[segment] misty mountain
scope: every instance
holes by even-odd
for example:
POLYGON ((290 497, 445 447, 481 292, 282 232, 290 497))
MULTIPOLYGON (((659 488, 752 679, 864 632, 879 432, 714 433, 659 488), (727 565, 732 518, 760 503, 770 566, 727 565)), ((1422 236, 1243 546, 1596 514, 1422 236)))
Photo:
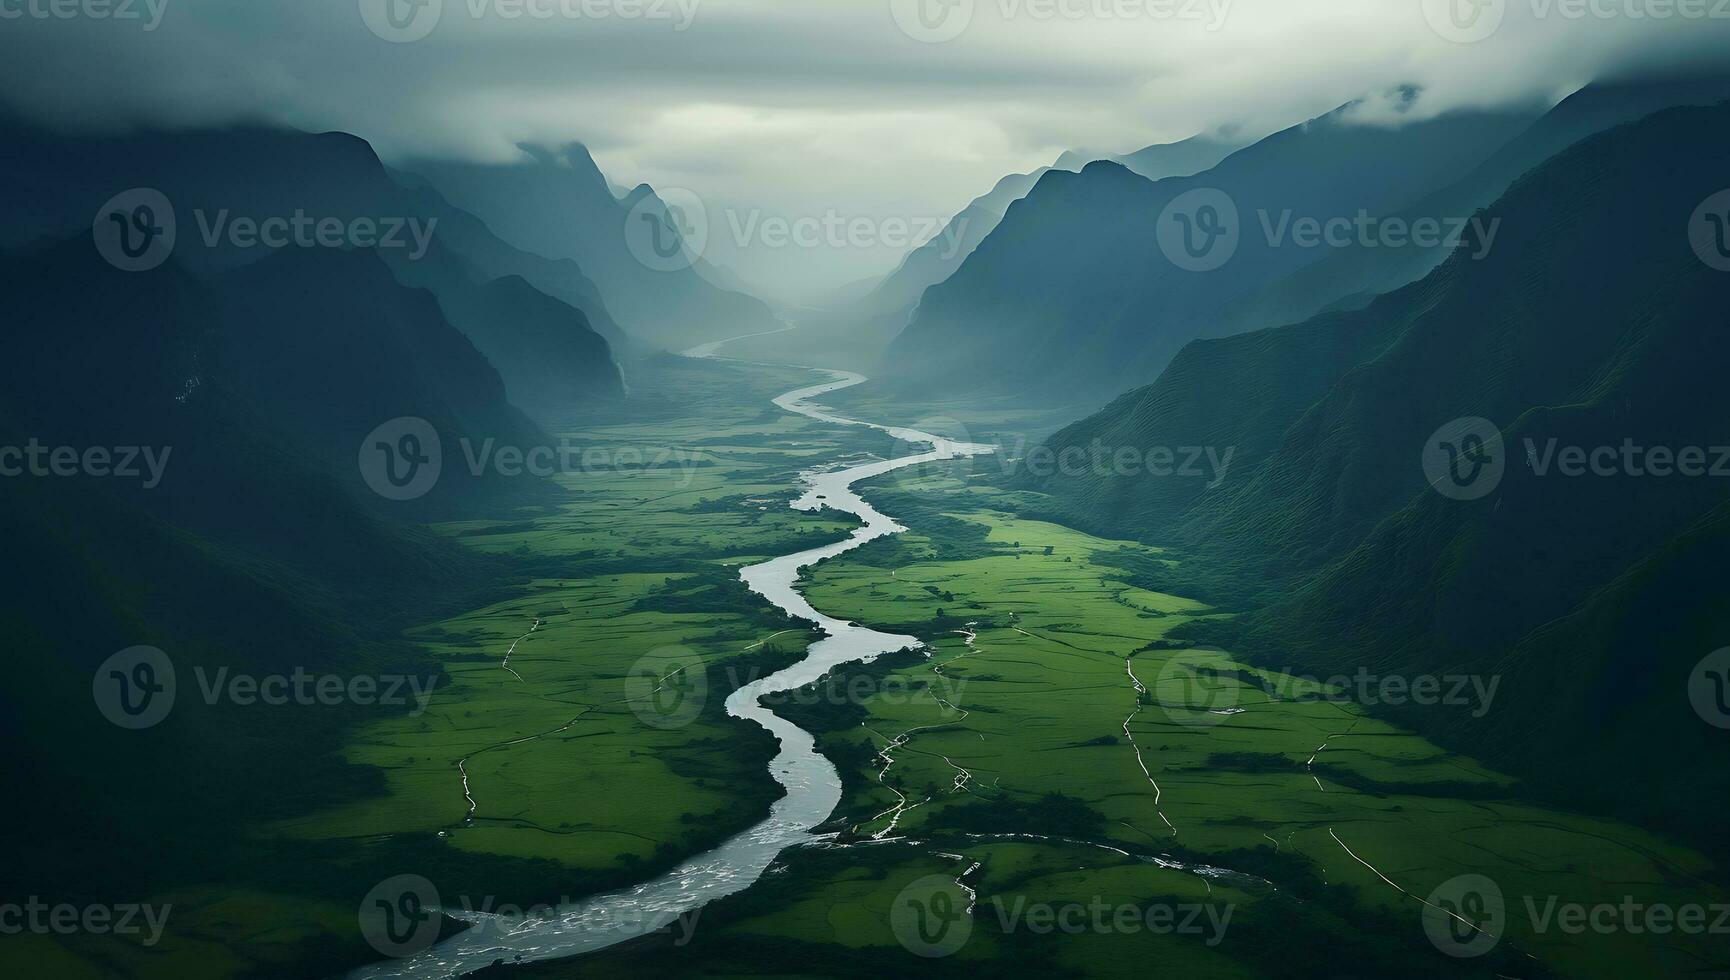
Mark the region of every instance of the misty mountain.
MULTIPOLYGON (((461 437, 478 442, 490 436, 514 445, 545 444, 545 436, 507 399, 505 382, 474 342, 450 323, 432 293, 400 285, 376 253, 318 249, 287 249, 218 279, 223 321, 221 367, 268 414, 326 451, 336 463, 352 467, 355 452, 372 428, 402 417, 427 419, 453 453, 461 437)), ((507 304, 521 305, 523 292, 538 296, 541 305, 563 306, 517 281, 500 280, 507 304)), ((498 303, 488 286, 476 291, 476 303, 498 303)), ((605 352, 604 341, 589 331, 588 341, 599 345, 590 355, 605 352)), ((566 323, 556 325, 577 338, 581 323, 566 323)), ((496 310, 482 305, 482 316, 496 310)))
POLYGON ((613 400, 624 396, 624 383, 610 342, 593 330, 582 311, 539 290, 521 275, 510 274, 488 281, 463 257, 436 240, 425 257, 417 261, 394 255, 383 255, 400 282, 433 292, 443 313, 481 352, 504 379, 509 402, 538 419, 592 406, 598 400, 613 400))
MULTIPOLYGON (((1730 77, 1680 78, 1595 82, 1565 98, 1525 131, 1459 180, 1400 210, 1407 223, 1428 215, 1471 214, 1495 201, 1518 177, 1581 139, 1667 107, 1712 104, 1730 97, 1730 77)), ((1419 279, 1447 257, 1448 247, 1371 248, 1353 244, 1271 284, 1220 317, 1207 335, 1219 336, 1295 322, 1328 308, 1361 306, 1375 296, 1419 279)))
POLYGON ((1221 599, 1264 606, 1227 632, 1234 650, 1324 673, 1471 673, 1504 678, 1495 712, 1479 720, 1461 712, 1406 710, 1400 720, 1560 795, 1705 837, 1730 798, 1730 779, 1681 768, 1707 750, 1710 730, 1674 708, 1694 663, 1721 643, 1730 599, 1706 565, 1722 558, 1730 526, 1721 479, 1616 470, 1570 477, 1555 467, 1559 447, 1694 447, 1710 465, 1730 403, 1721 379, 1730 364, 1722 310, 1726 275, 1700 260, 1686 230, 1704 200, 1721 190, 1730 155, 1730 105, 1668 110, 1581 142, 1519 180, 1486 214, 1503 220, 1502 242, 1482 260, 1468 241, 1426 278, 1355 311, 1328 314, 1300 325, 1191 344, 1156 383, 1052 438, 1052 452, 1084 453, 1096 438, 1107 447, 1204 446, 1235 450, 1229 470, 1211 488, 1206 480, 1090 469, 1084 474, 1022 475, 1021 484, 1044 491, 1040 506, 1096 526, 1140 534, 1191 556, 1183 567, 1212 581, 1221 599), (1501 475, 1464 500, 1422 467, 1426 451, 1439 458, 1450 424, 1464 418, 1489 419, 1506 448, 1487 442, 1501 475), (1568 763, 1598 752, 1619 775, 1613 785, 1568 763))
MULTIPOLYGON (((380 792, 378 774, 343 762, 335 753, 354 712, 264 712, 203 704, 190 696, 148 738, 99 722, 90 701, 91 678, 106 655, 141 643, 168 651, 188 692, 195 671, 436 671, 400 634, 443 608, 490 599, 514 572, 404 521, 460 511, 479 491, 428 494, 424 506, 384 502, 364 487, 355 467, 361 436, 381 411, 416 411, 447 424, 527 426, 502 400, 502 383, 462 336, 440 320, 431 295, 399 286, 375 255, 327 250, 287 251, 212 284, 170 262, 146 273, 123 273, 102 259, 86 236, 0 255, 0 442, 105 448, 118 469, 129 447, 145 449, 138 477, 0 479, 0 519, 12 574, 0 610, 14 652, 0 710, 15 774, 29 778, 38 802, 7 815, 8 835, 60 834, 77 847, 21 851, 6 869, 9 887, 70 888, 96 895, 201 886, 243 867, 306 859, 236 835, 233 828, 380 792), (145 847, 113 830, 119 805, 131 826, 177 828, 145 847)), ((321 976, 341 971, 368 955, 359 942, 318 944, 299 951, 321 976)), ((528 480, 487 484, 489 507, 534 502, 528 480)))
MULTIPOLYGON (((774 328, 778 325, 768 308, 755 298, 715 286, 692 267, 701 256, 689 254, 700 243, 686 240, 699 216, 668 215, 665 203, 646 185, 635 188, 623 200, 614 197, 606 179, 584 147, 573 143, 556 152, 527 146, 530 159, 509 166, 419 159, 404 166, 462 208, 476 213, 505 238, 539 255, 574 260, 596 280, 609 307, 634 337, 672 349, 774 328), (658 222, 667 240, 672 259, 640 254, 626 234, 630 223, 658 222)), ((719 213, 706 215, 707 234, 723 234, 727 223, 719 213)))
MULTIPOLYGON (((940 375, 981 390, 1016 391, 1028 399, 1071 399, 1078 390, 1105 395, 1155 378, 1184 344, 1206 332, 1220 312, 1267 283, 1315 261, 1324 243, 1292 236, 1298 221, 1353 221, 1359 214, 1386 215, 1437 187, 1452 183, 1528 126, 1535 114, 1515 110, 1456 112, 1398 127, 1363 121, 1366 104, 1355 103, 1257 142, 1200 175, 1151 182, 1116 163, 1095 162, 1078 174, 1050 171, 949 280, 928 290, 912 321, 886 354, 886 362, 918 383, 940 375), (1185 261, 1183 220, 1211 221, 1217 214, 1220 226, 1208 225, 1202 264, 1185 261)), ((1395 105, 1411 105, 1417 93, 1397 93, 1395 105)))
MULTIPOLYGON (((11 124, 0 164, 14 178, 0 194, 0 204, 18 217, 0 232, 0 246, 87 232, 99 207, 130 188, 151 188, 165 195, 178 225, 173 257, 194 274, 210 275, 256 261, 273 251, 256 228, 263 221, 304 219, 300 230, 286 229, 283 240, 304 246, 319 242, 321 222, 330 222, 336 245, 349 246, 349 228, 369 228, 380 253, 399 271, 424 261, 451 263, 451 255, 462 259, 461 278, 489 279, 518 274, 546 293, 581 310, 586 322, 615 346, 627 344, 593 285, 574 262, 547 259, 500 240, 484 223, 424 188, 407 188, 394 181, 366 141, 343 133, 312 134, 256 127, 169 132, 143 131, 118 136, 72 136, 11 124)), ((432 286, 448 277, 421 276, 418 281, 432 286)))
POLYGON ((1095 154, 1084 151, 1069 151, 1059 157, 1054 169, 1079 172, 1092 162, 1103 160, 1115 162, 1150 180, 1159 180, 1169 177, 1194 175, 1214 167, 1232 153, 1244 147, 1246 141, 1200 134, 1184 140, 1165 144, 1155 144, 1123 155, 1095 154))

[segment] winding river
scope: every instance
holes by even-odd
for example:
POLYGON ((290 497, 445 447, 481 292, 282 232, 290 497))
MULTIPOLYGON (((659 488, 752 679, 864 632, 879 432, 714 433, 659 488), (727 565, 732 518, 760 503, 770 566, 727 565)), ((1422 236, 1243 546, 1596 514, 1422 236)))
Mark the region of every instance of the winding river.
MULTIPOLYGON (((777 736, 780 749, 769 765, 771 774, 786 790, 765 821, 652 881, 627 890, 603 894, 532 917, 510 917, 447 909, 445 913, 470 924, 471 928, 412 957, 371 966, 351 973, 351 978, 443 978, 463 976, 498 962, 522 963, 560 959, 595 951, 659 930, 714 901, 749 888, 785 848, 815 840, 812 830, 828 819, 841 799, 841 782, 833 766, 814 749, 814 737, 760 705, 761 696, 793 690, 819 679, 836 667, 921 644, 915 637, 882 633, 820 614, 794 587, 801 570, 905 529, 870 505, 852 489, 855 483, 906 467, 993 452, 993 446, 953 441, 931 433, 849 419, 817 404, 812 399, 866 382, 866 376, 850 372, 811 368, 831 380, 780 395, 773 403, 784 410, 826 423, 877 429, 904 443, 930 445, 930 451, 838 469, 809 471, 801 476, 805 492, 791 507, 812 512, 825 506, 857 516, 864 523, 847 538, 830 545, 784 556, 741 570, 743 582, 794 618, 816 624, 825 634, 798 663, 736 690, 724 705, 730 715, 756 723, 777 736)), ((726 341, 685 351, 691 357, 714 358, 726 341)))

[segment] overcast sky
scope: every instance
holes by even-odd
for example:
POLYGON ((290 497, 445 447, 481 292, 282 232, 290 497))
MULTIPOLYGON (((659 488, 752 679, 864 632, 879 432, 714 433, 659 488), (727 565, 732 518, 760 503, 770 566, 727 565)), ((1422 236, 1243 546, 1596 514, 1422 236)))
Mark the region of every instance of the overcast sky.
MULTIPOLYGON (((268 120, 312 130, 344 129, 368 138, 388 160, 433 154, 509 160, 518 141, 585 142, 616 184, 688 188, 703 199, 724 238, 755 216, 932 219, 953 213, 1007 173, 1035 169, 1072 147, 1121 152, 1228 124, 1268 132, 1396 84, 1422 85, 1421 111, 1559 97, 1600 74, 1730 47, 1730 20, 1707 17, 1720 0, 1595 0, 1581 18, 1562 15, 1582 0, 1491 0, 1477 21, 1454 18, 1480 0, 0 0, 0 99, 39 118, 90 125, 268 120), (135 20, 51 17, 56 5, 130 4, 135 20), (506 16, 526 7, 552 16, 506 16)), ((896 259, 895 248, 788 248, 733 258, 748 276, 803 283, 844 280, 881 271, 896 259)))

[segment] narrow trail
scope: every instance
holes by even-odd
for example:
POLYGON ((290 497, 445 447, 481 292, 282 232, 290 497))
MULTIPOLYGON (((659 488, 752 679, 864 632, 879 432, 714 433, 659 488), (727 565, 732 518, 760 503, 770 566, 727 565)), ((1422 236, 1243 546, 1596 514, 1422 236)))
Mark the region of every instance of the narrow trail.
POLYGON ((1144 759, 1141 747, 1132 734, 1130 726, 1134 719, 1145 709, 1141 699, 1149 695, 1149 690, 1133 672, 1133 656, 1125 659, 1126 672, 1135 693, 1135 708, 1123 722, 1122 729, 1134 752, 1138 765, 1155 792, 1154 806, 1157 814, 1170 830, 1174 839, 1178 834, 1178 830, 1169 819, 1161 807, 1163 790, 1152 775, 1144 759))
MULTIPOLYGON (((898 797, 895 805, 871 817, 866 823, 873 823, 885 817, 891 818, 888 826, 871 837, 877 840, 886 839, 894 830, 904 813, 931 801, 928 797, 914 804, 897 788, 888 782, 887 776, 895 761, 893 751, 906 746, 916 734, 948 728, 965 721, 971 712, 956 705, 927 688, 928 692, 942 710, 959 713, 960 717, 942 724, 916 727, 891 738, 865 725, 866 730, 886 743, 876 754, 884 763, 878 774, 878 782, 898 797)), ((957 764, 947 755, 937 755, 955 771, 950 792, 967 792, 974 795, 969 787, 975 777, 973 772, 957 764)), ((966 651, 940 663, 932 664, 929 669, 940 677, 944 677, 943 668, 975 652, 976 631, 956 629, 955 633, 964 637, 966 651)))
POLYGON ((511 658, 515 653, 519 644, 531 636, 542 627, 545 621, 536 618, 529 632, 516 639, 507 651, 500 666, 519 681, 523 681, 521 675, 509 665, 511 658))

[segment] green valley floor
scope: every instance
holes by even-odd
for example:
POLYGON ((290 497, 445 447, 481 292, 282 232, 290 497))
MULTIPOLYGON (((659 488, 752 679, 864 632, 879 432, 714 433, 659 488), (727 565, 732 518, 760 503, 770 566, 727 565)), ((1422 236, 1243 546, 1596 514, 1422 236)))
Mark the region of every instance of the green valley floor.
MULTIPOLYGON (((1189 598, 1138 587, 1133 568, 1171 559, 1152 548, 1020 517, 1028 499, 992 488, 990 459, 892 473, 861 490, 910 530, 809 570, 804 592, 823 613, 926 640, 931 652, 847 669, 819 690, 770 702, 809 731, 842 773, 846 795, 821 844, 793 850, 754 888, 710 906, 680 928, 583 959, 496 971, 522 976, 1006 974, 1221 977, 1730 975, 1725 937, 1567 927, 1566 907, 1723 907, 1720 873, 1691 849, 1633 827, 1524 801, 1515 781, 1381 721, 1328 684, 1249 665, 1173 637, 1186 624, 1227 614, 1189 598), (1504 913, 1483 906, 1480 878, 1494 882, 1504 913)), ((794 660, 816 636, 740 586, 739 566, 840 538, 852 521, 788 509, 801 469, 905 449, 879 433, 814 422, 774 408, 774 395, 813 382, 804 369, 664 359, 633 376, 633 405, 618 419, 572 421, 563 431, 592 452, 584 469, 556 478, 570 496, 560 509, 437 528, 474 549, 568 563, 569 574, 537 580, 511 599, 411 632, 446 678, 423 714, 387 717, 354 730, 343 758, 382 773, 382 791, 341 806, 247 829, 261 841, 333 857, 332 868, 394 869, 432 879, 448 902, 548 903, 642 880, 760 820, 779 791, 765 771, 773 741, 720 710, 726 692, 794 660)), ((39 968, 72 978, 112 967, 157 977, 294 975, 311 950, 355 952, 355 911, 378 874, 288 893, 174 895, 176 920, 160 947, 42 943, 39 968)), ((1056 420, 864 399, 848 399, 848 413, 931 429, 930 416, 958 414, 976 437, 1005 437, 1056 420)), ((1436 711, 1496 710, 1467 689, 1436 711)))

